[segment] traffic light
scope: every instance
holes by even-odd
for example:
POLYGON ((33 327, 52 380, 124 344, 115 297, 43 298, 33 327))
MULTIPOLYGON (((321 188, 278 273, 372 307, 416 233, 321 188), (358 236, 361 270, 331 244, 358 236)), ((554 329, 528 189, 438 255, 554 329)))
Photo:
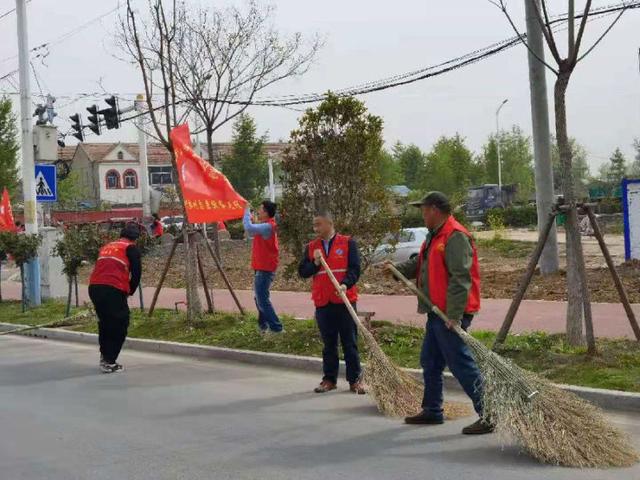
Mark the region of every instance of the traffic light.
POLYGON ((120 124, 120 119, 119 117, 120 113, 118 107, 118 99, 114 96, 110 97, 104 101, 111 107, 106 109, 100 110, 98 113, 104 116, 104 118, 107 129, 115 129, 119 128, 120 124))
POLYGON ((97 105, 92 105, 91 107, 87 107, 87 111, 92 115, 87 116, 90 123, 89 128, 92 131, 97 135, 101 135, 101 130, 99 114, 98 107, 97 105))
POLYGON ((81 142, 85 141, 84 140, 83 127, 80 115, 79 114, 75 114, 69 117, 72 121, 74 123, 70 126, 75 132, 72 136, 76 138, 81 142))

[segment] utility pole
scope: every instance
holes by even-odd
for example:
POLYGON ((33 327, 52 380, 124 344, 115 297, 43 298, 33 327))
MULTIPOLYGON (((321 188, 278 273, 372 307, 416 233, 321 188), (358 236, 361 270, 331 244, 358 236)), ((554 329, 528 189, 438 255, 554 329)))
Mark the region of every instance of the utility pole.
MULTIPOLYGON (((27 234, 38 234, 36 207, 34 152, 31 112, 31 96, 30 85, 28 32, 27 27, 26 0, 16 0, 17 29, 18 39, 20 96, 21 114, 22 148, 21 147, 25 230, 27 234)), ((33 306, 41 304, 40 279, 40 270, 38 258, 34 258, 26 264, 26 294, 28 303, 33 306)))
POLYGON ((273 163, 273 159, 271 154, 268 154, 268 166, 269 184, 270 200, 275 203, 275 187, 274 178, 273 163))
POLYGON ((500 135, 499 116, 500 112, 503 107, 508 101, 508 99, 505 99, 496 110, 496 142, 497 150, 498 172, 498 187, 500 198, 502 204, 502 175, 501 154, 500 135))
MULTIPOLYGON (((144 121, 145 115, 141 114, 138 118, 138 133, 139 155, 139 160, 141 173, 140 177, 141 197, 143 218, 147 218, 151 216, 150 200, 149 177, 147 155, 147 141, 146 134, 144 130, 144 121)), ((144 112, 146 107, 146 103, 144 99, 144 95, 141 94, 137 96, 135 106, 137 111, 140 113, 144 112)))
MULTIPOLYGON (((545 65, 539 60, 544 60, 544 43, 541 27, 536 17, 536 8, 541 8, 539 0, 525 0, 527 33, 527 42, 531 50, 528 54, 532 122, 535 166, 535 183, 538 226, 539 236, 547 220, 555 201, 550 139, 548 103, 545 65)), ((557 231, 554 223, 549 234, 539 262, 541 273, 545 275, 559 271, 557 231)))

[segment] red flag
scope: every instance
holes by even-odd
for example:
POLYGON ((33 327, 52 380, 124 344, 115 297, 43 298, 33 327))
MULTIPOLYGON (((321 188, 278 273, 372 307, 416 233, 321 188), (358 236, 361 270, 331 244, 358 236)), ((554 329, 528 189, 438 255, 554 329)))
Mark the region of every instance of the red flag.
POLYGON ((247 202, 244 198, 237 193, 227 178, 210 164, 195 154, 192 148, 188 125, 184 124, 172 129, 170 136, 176 158, 179 179, 184 199, 186 213, 189 223, 211 223, 242 218, 247 202))
POLYGON ((11 205, 8 191, 5 186, 3 191, 2 198, 0 205, 0 231, 9 231, 14 232, 17 230, 16 228, 11 205))

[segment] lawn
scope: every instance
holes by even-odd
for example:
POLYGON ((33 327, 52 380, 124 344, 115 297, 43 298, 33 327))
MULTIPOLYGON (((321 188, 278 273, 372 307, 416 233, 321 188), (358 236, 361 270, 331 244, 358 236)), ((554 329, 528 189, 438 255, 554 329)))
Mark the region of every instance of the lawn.
MULTIPOLYGON (((640 343, 629 340, 598 339, 598 356, 590 357, 585 354, 585 349, 571 347, 565 344, 563 336, 537 332, 509 336, 501 352, 522 367, 536 372, 555 382, 599 388, 604 388, 640 392, 640 343)), ((169 310, 157 310, 151 319, 136 309, 132 314, 129 336, 133 337, 175 341, 250 350, 312 356, 320 356, 322 347, 319 334, 313 320, 296 320, 290 317, 283 317, 286 332, 282 335, 262 337, 257 331, 256 320, 253 314, 243 318, 236 314, 224 313, 204 316, 189 326, 184 314, 169 310)), ((383 321, 373 321, 373 327, 375 336, 383 349, 397 364, 406 367, 419 368, 419 355, 423 332, 420 328, 394 325, 383 321)), ((49 302, 24 314, 20 312, 20 302, 1 302, 0 307, 0 322, 34 325, 61 319, 65 313, 63 303, 49 302)), ((488 345, 492 343, 495 333, 485 331, 474 331, 473 335, 488 345)), ((95 333, 97 329, 95 321, 72 329, 95 333)))

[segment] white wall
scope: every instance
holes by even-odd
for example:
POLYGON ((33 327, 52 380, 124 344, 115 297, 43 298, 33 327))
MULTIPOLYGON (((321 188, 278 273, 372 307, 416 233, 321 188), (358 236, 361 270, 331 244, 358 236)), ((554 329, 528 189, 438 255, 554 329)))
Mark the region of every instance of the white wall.
POLYGON ((100 200, 112 203, 125 204, 141 204, 140 176, 140 169, 138 165, 133 165, 129 162, 124 162, 120 163, 114 162, 100 164, 98 171, 99 172, 100 200), (138 176, 138 183, 137 188, 133 189, 128 188, 110 189, 106 189, 106 173, 111 170, 116 170, 120 176, 120 186, 124 187, 123 181, 122 177, 125 171, 130 169, 134 170, 138 176))

